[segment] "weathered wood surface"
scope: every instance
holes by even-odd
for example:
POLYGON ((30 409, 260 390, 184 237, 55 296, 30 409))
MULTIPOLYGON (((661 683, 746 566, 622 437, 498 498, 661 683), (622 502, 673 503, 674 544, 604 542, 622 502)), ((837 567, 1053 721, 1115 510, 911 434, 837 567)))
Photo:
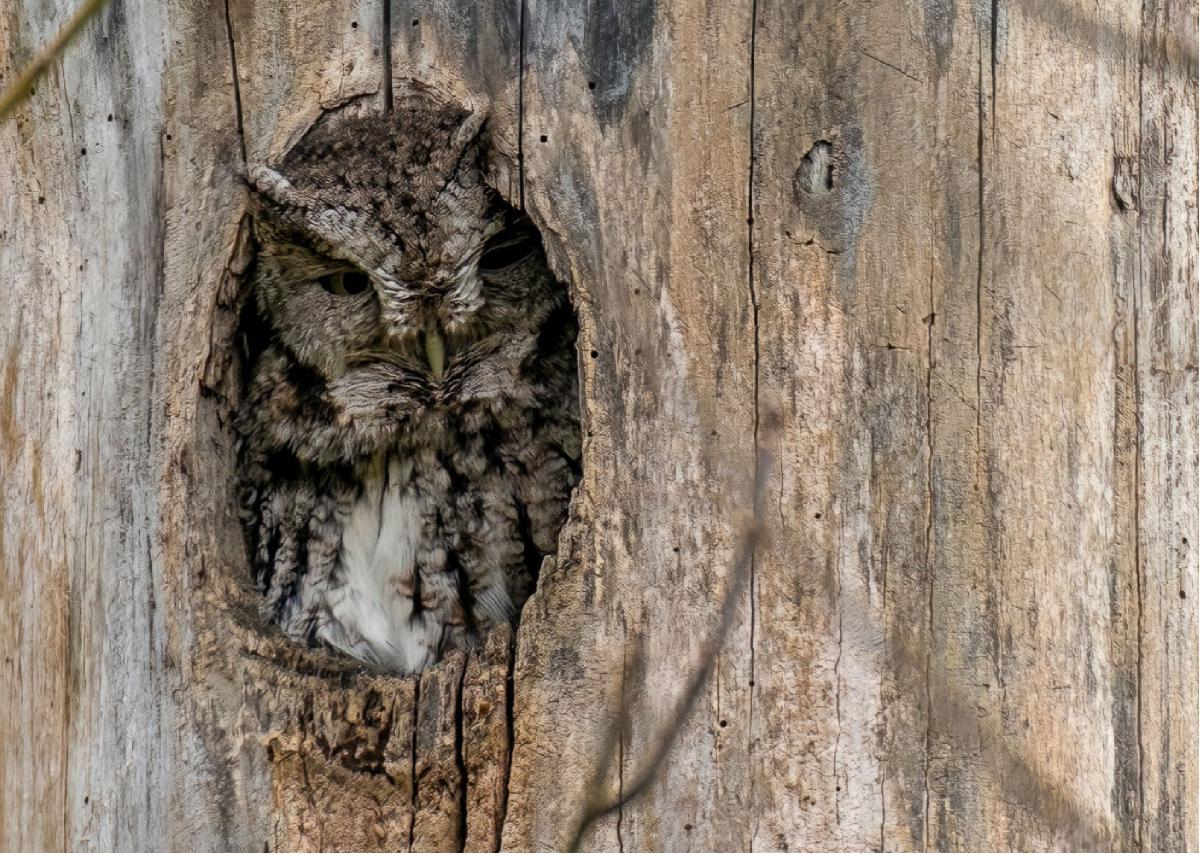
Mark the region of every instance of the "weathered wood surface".
MULTIPOLYGON (((0 315, 0 648, 0 846, 7 848, 560 848, 571 838, 620 697, 631 706, 605 788, 615 792, 643 767, 714 623, 750 503, 757 437, 778 417, 764 521, 769 531, 718 666, 651 791, 588 832, 589 849, 1197 848, 1197 680, 1196 9, 1184 0, 870 4, 636 2, 574 6, 541 0, 402 2, 111 2, 0 134, 0 273, 10 292, 0 315), (277 156, 327 109, 379 110, 415 80, 489 113, 493 183, 533 215, 580 311, 586 469, 556 561, 549 562, 514 643, 504 636, 415 680, 373 677, 281 641, 258 621, 229 488, 233 454, 228 420, 241 389, 233 339, 241 275, 249 259, 240 170, 277 156), (644 673, 629 665, 639 644, 648 653, 644 673)), ((19 0, 0 12, 0 87, 71 12, 68 3, 19 0)))

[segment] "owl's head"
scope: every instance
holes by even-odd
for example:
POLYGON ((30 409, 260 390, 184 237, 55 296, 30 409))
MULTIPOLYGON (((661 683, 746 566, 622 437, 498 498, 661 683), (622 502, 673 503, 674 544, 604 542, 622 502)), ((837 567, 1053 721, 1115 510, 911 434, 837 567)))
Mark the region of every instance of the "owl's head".
POLYGON ((522 309, 534 290, 552 285, 536 230, 484 181, 485 137, 482 118, 418 91, 397 103, 393 113, 366 117, 332 116, 313 129, 274 167, 255 165, 247 172, 256 206, 255 230, 259 246, 254 285, 260 311, 267 318, 280 342, 301 362, 330 380, 367 361, 389 360, 439 382, 457 354, 488 337, 520 329, 527 322, 522 309))

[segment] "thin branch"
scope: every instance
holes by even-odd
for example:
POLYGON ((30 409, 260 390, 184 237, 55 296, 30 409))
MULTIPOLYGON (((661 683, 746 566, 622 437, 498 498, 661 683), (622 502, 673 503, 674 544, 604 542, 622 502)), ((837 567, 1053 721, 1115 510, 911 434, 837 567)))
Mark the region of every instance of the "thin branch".
POLYGON ((28 97, 34 85, 40 77, 59 57, 81 28, 105 6, 108 0, 86 0, 83 4, 50 44, 44 48, 24 70, 18 79, 0 98, 0 121, 6 119, 13 110, 28 97))
MULTIPOLYGON (((763 428, 755 475, 753 497, 753 517, 740 538, 729 586, 722 602, 718 626, 705 646, 700 665, 679 701, 662 734, 648 743, 656 747, 644 767, 615 799, 603 794, 603 783, 608 776, 615 750, 622 733, 628 731, 630 705, 626 697, 621 697, 620 712, 611 721, 600 756, 601 760, 587 791, 592 794, 585 807, 570 846, 570 851, 578 851, 583 837, 596 821, 612 814, 641 795, 656 779, 712 673, 732 627, 742 595, 749 581, 752 559, 764 536, 763 501, 767 479, 773 465, 773 455, 769 451, 777 425, 768 422, 763 428)), ((629 678, 624 681, 625 685, 642 683, 646 665, 645 638, 639 634, 633 649, 629 678)))

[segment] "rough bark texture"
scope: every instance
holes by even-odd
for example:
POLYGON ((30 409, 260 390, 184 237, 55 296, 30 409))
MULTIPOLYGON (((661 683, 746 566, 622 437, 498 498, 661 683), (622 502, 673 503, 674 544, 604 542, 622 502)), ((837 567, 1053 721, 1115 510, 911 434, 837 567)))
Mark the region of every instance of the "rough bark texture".
MULTIPOLYGON (((1197 848, 1197 135, 1196 6, 1186 0, 844 3, 639 1, 578 6, 541 0, 111 2, 0 131, 0 275, 9 291, 0 312, 0 848, 558 849, 571 840, 619 705, 630 708, 603 791, 616 793, 644 767, 715 623, 746 517, 760 440, 774 443, 761 546, 728 643, 652 789, 590 829, 585 847, 639 849, 1197 848), (415 79, 490 114, 494 183, 534 216, 579 311, 586 461, 568 525, 518 628, 415 679, 368 676, 335 657, 297 649, 260 621, 234 507, 230 418, 242 389, 233 334, 249 247, 241 170, 279 155, 327 109, 379 110, 415 79)), ((63 0, 15 0, 0 11, 0 88, 70 14, 63 0)))

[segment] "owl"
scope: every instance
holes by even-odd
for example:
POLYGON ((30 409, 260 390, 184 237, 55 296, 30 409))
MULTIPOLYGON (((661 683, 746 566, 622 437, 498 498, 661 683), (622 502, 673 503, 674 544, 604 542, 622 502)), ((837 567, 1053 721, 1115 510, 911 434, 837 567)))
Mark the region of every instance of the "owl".
POLYGON ((543 557, 554 549, 579 472, 580 448, 575 318, 565 290, 548 268, 539 235, 528 218, 511 206, 485 181, 486 131, 480 117, 420 90, 400 99, 390 113, 371 116, 327 116, 275 165, 248 168, 257 247, 243 332, 249 346, 247 390, 239 413, 241 499, 256 577, 269 617, 298 642, 337 649, 380 671, 413 674, 450 650, 467 646, 493 626, 513 621, 535 585, 543 557))

